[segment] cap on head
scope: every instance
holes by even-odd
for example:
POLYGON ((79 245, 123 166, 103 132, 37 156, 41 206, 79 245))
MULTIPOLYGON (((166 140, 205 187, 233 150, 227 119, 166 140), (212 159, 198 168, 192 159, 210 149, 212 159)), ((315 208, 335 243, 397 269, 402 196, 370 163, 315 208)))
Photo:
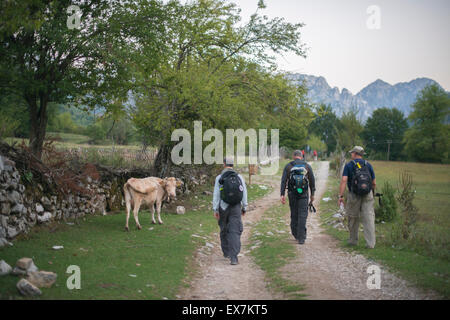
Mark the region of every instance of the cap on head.
POLYGON ((225 158, 224 159, 224 165, 226 166, 233 167, 234 163, 234 157, 227 157, 225 158))
POLYGON ((293 157, 298 157, 303 158, 303 154, 301 150, 295 150, 293 153, 293 157))
POLYGON ((365 154, 364 149, 360 146, 354 146, 352 150, 349 151, 349 153, 353 153, 354 152, 361 156, 365 154))

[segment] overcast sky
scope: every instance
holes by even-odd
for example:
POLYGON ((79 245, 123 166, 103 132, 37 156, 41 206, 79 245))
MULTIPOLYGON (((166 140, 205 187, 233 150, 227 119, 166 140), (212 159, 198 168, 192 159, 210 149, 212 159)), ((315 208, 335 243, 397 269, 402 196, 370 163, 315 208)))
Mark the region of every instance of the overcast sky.
MULTIPOLYGON (((283 17, 291 23, 302 22, 306 24, 302 29, 302 38, 309 49, 306 59, 292 55, 278 58, 279 67, 283 70, 309 74, 319 76, 324 76, 332 87, 336 86, 340 89, 345 87, 355 94, 364 87, 379 78, 391 84, 409 81, 419 77, 427 77, 435 80, 449 92, 450 90, 450 0, 275 0, 265 0, 267 8, 259 12, 270 17, 283 17), (366 24, 369 18, 372 26, 376 26, 374 12, 366 13, 370 5, 376 5, 380 11, 379 29, 369 29, 366 24)), ((233 0, 242 10, 243 21, 247 21, 256 9, 258 0, 233 0)))

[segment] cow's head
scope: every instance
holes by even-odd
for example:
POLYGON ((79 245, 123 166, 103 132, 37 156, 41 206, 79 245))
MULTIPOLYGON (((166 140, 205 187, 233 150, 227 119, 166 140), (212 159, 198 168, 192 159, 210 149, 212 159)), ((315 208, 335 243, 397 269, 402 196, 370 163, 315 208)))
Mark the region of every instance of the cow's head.
POLYGON ((169 201, 169 203, 172 199, 176 199, 176 187, 178 187, 182 185, 182 181, 178 180, 174 177, 167 177, 169 178, 165 178, 159 182, 163 187, 166 191, 167 195, 167 201, 169 201))

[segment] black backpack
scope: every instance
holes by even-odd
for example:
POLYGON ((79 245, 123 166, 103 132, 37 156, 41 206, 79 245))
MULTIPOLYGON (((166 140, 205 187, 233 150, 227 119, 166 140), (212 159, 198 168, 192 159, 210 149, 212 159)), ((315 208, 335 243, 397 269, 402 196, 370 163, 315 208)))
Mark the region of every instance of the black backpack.
POLYGON ((369 168, 366 160, 362 166, 357 162, 353 160, 354 168, 352 177, 351 182, 351 191, 357 195, 362 196, 369 194, 372 189, 372 177, 370 173, 369 168))
POLYGON ((243 188, 241 180, 236 172, 232 170, 224 172, 219 180, 219 184, 222 185, 221 192, 221 199, 230 205, 234 205, 239 203, 242 201, 244 188, 243 188))
POLYGON ((293 163, 291 167, 289 172, 288 189, 292 194, 299 196, 304 196, 308 192, 308 188, 309 182, 307 176, 308 172, 306 163, 297 164, 293 163))

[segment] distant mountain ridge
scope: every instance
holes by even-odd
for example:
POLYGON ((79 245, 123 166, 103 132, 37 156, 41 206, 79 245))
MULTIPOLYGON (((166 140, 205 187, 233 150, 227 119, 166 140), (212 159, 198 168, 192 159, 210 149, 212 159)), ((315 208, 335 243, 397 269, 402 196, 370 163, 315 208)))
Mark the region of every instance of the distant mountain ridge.
POLYGON ((375 109, 384 107, 391 108, 396 108, 403 112, 407 117, 411 111, 411 106, 416 100, 417 94, 425 87, 432 84, 436 84, 442 88, 436 81, 428 78, 418 78, 407 82, 403 82, 392 85, 380 79, 378 79, 365 87, 355 95, 345 88, 340 91, 337 87, 332 88, 323 76, 316 76, 296 73, 289 76, 290 80, 299 83, 305 82, 308 89, 308 97, 311 102, 316 103, 324 103, 331 106, 339 117, 343 112, 348 111, 353 108, 359 109, 359 116, 364 120, 371 116, 375 109))

